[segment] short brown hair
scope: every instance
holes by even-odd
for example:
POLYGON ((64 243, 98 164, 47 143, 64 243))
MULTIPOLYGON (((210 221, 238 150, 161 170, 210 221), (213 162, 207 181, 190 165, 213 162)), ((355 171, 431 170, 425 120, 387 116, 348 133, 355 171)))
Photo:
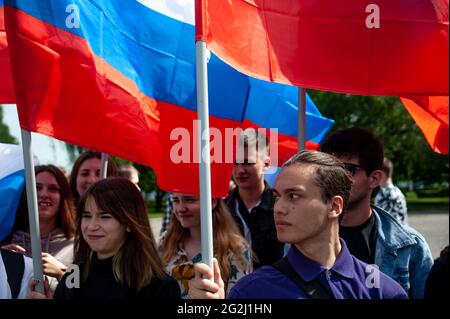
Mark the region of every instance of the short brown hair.
POLYGON ((348 205, 353 178, 349 172, 345 169, 344 164, 332 155, 322 152, 305 150, 307 151, 300 151, 283 164, 283 167, 287 167, 296 164, 308 164, 316 166, 314 177, 314 181, 321 191, 321 197, 324 202, 328 202, 335 196, 341 196, 344 202, 343 209, 340 219, 342 219, 344 213, 348 205))
POLYGON ((338 131, 326 138, 320 146, 319 150, 323 152, 331 154, 338 157, 354 157, 358 158, 359 163, 364 169, 368 177, 373 171, 382 169, 384 154, 383 142, 373 134, 373 132, 365 128, 352 127, 338 131))
MULTIPOLYGON (((244 152, 240 154, 244 156, 249 152, 249 149, 255 149, 257 153, 260 157, 262 159, 269 154, 269 144, 270 146, 269 140, 267 136, 264 132, 265 129, 260 129, 248 128, 243 130, 239 138, 238 150, 240 149, 244 152)), ((236 157, 236 161, 240 163, 241 158, 239 158, 239 150, 236 157)))

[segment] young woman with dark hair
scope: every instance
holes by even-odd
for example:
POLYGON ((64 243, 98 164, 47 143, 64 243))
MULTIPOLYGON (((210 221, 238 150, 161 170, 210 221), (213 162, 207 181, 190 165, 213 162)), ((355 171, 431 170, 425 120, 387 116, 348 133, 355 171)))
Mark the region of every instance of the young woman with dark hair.
MULTIPOLYGON (((98 181, 89 188, 82 197, 77 208, 76 233, 74 256, 74 264, 78 266, 80 275, 79 279, 80 287, 72 287, 69 272, 62 278, 54 294, 54 299, 92 299, 141 298, 174 299, 180 298, 180 290, 175 280, 166 275, 160 258, 157 251, 154 238, 151 231, 145 204, 139 191, 133 183, 123 178, 109 178, 98 181)), ((44 296, 34 291, 30 293, 30 298, 40 298, 44 296)))
MULTIPOLYGON (((70 189, 71 189, 75 204, 76 207, 81 197, 84 193, 89 187, 91 185, 100 179, 101 153, 94 151, 86 151, 78 157, 73 166, 69 179, 70 189)), ((114 161, 110 158, 108 161, 107 172, 107 177, 116 176, 117 174, 117 166, 114 161)))
MULTIPOLYGON (((75 230, 75 216, 72 198, 68 183, 66 178, 59 168, 53 165, 43 165, 35 167, 36 184, 39 215, 39 224, 41 240, 43 267, 44 274, 56 279, 50 279, 50 284, 53 290, 56 288, 57 282, 64 274, 67 268, 73 261, 73 249, 75 230)), ((31 240, 29 229, 28 208, 25 188, 24 189, 16 216, 12 234, 4 241, 10 243, 2 247, 18 252, 23 253, 27 256, 31 258, 31 240)))

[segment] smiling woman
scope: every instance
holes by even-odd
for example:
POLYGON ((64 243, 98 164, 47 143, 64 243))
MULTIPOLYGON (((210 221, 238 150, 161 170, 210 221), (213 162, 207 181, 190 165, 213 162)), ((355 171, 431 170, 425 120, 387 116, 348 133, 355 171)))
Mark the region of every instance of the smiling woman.
MULTIPOLYGON (((73 247, 75 230, 74 217, 75 219, 72 198, 67 180, 62 172, 56 167, 52 165, 35 166, 36 183, 39 217, 39 225, 41 238, 43 270, 45 275, 50 276, 50 286, 53 291, 57 287, 58 281, 64 274, 67 268, 73 261, 73 247)), ((5 239, 8 244, 2 248, 13 250, 24 254, 31 258, 31 239, 29 231, 28 210, 25 189, 22 196, 16 216, 12 234, 5 239)))
MULTIPOLYGON (((143 199, 139 191, 133 183, 123 178, 107 178, 94 183, 83 195, 77 208, 75 249, 74 250, 74 263, 79 269, 79 277, 74 280, 80 284, 73 286, 73 277, 76 272, 71 274, 67 273, 61 280, 54 294, 54 299, 81 299, 98 298, 105 299, 128 298, 139 299, 143 298, 176 299, 180 297, 180 291, 176 282, 165 273, 155 245, 143 199)), ((43 298, 41 294, 33 291, 29 298, 43 298)))
MULTIPOLYGON (((75 205, 78 205, 80 198, 91 185, 100 179, 101 153, 94 151, 86 151, 77 158, 74 164, 69 179, 70 187, 74 199, 75 205)), ((117 175, 117 166, 111 157, 108 161, 107 174, 108 177, 117 175)))
MULTIPOLYGON (((187 194, 173 193, 173 213, 167 231, 161 236, 159 249, 167 272, 177 279, 181 290, 181 297, 184 299, 188 298, 189 288, 189 282, 194 276, 193 265, 202 260, 201 249, 200 208, 200 197, 187 194)), ((212 199, 212 214, 214 254, 218 261, 226 288, 227 293, 239 279, 252 271, 252 253, 247 241, 241 236, 223 199, 212 199)))

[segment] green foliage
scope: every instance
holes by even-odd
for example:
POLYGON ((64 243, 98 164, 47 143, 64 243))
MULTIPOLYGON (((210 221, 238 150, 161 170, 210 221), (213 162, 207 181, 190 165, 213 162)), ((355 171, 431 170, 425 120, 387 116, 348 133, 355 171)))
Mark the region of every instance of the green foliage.
POLYGON ((402 104, 399 98, 393 97, 382 97, 360 96, 309 90, 310 95, 324 116, 329 117, 335 120, 335 125, 330 133, 349 127, 365 127, 370 129, 384 141, 385 151, 385 156, 391 159, 394 165, 394 181, 405 180, 423 181, 427 184, 448 181, 448 171, 449 167, 448 156, 435 153, 431 150, 422 133, 402 104))
POLYGON ((146 166, 138 164, 133 164, 139 172, 140 174, 140 180, 139 184, 142 190, 143 190, 147 193, 149 192, 156 191, 158 188, 156 182, 156 177, 154 171, 150 168, 146 166))
POLYGON ((70 161, 73 162, 75 161, 78 156, 82 153, 84 149, 83 148, 69 143, 65 143, 66 149, 69 156, 70 161))
POLYGON ((0 107, 0 143, 17 144, 18 144, 18 142, 16 138, 10 134, 8 126, 6 126, 3 122, 3 109, 4 108, 0 107))
POLYGON ((432 212, 442 212, 448 214, 449 202, 448 191, 447 187, 447 196, 441 196, 440 192, 445 192, 445 190, 437 188, 439 189, 428 190, 427 197, 419 197, 416 192, 406 192, 405 195, 407 203, 408 211, 409 213, 414 212, 422 212, 427 213, 432 212), (434 197, 428 197, 430 196, 436 196, 434 197))

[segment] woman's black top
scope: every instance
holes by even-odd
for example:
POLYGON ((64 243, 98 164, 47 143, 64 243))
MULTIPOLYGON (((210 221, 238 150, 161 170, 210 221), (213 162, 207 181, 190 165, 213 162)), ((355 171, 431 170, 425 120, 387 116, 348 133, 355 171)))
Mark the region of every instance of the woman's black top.
POLYGON ((180 289, 177 282, 167 274, 163 280, 154 276, 149 285, 138 291, 131 290, 128 286, 119 284, 114 277, 112 269, 112 261, 113 257, 101 260, 94 254, 92 258, 92 266, 91 271, 86 281, 81 283, 79 288, 72 288, 75 282, 73 279, 74 274, 66 273, 60 281, 54 293, 53 299, 181 299, 180 289))

